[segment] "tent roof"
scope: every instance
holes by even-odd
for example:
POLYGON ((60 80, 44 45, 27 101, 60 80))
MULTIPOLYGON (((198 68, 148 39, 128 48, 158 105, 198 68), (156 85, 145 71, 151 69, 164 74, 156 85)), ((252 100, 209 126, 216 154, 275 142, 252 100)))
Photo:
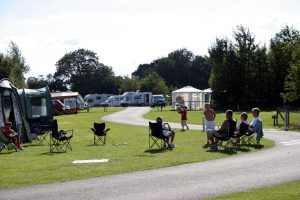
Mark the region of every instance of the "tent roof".
POLYGON ((212 93, 212 89, 210 88, 203 90, 203 92, 208 93, 212 93))
POLYGON ((4 78, 5 79, 1 79, 0 82, 0 87, 5 88, 11 89, 16 87, 13 86, 13 85, 8 79, 4 78))
POLYGON ((47 95, 47 96, 49 95, 50 97, 50 89, 49 91, 48 87, 43 87, 45 88, 33 89, 19 89, 18 91, 19 95, 24 95, 26 94, 28 96, 43 96, 47 95))
POLYGON ((74 97, 79 95, 79 93, 77 92, 54 92, 56 93, 51 93, 51 97, 53 98, 58 97, 74 97))
POLYGON ((203 91, 198 89, 197 89, 191 86, 186 86, 184 87, 179 89, 172 92, 173 93, 198 93, 203 91))

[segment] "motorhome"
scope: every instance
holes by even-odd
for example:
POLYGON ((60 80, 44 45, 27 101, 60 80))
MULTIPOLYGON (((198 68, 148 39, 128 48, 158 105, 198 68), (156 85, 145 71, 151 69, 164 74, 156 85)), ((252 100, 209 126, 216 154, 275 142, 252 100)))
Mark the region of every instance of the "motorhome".
POLYGON ((137 91, 139 92, 126 92, 122 95, 124 98, 125 99, 121 102, 121 106, 127 107, 128 106, 146 106, 150 105, 152 96, 152 93, 150 92, 141 92, 137 91))
POLYGON ((101 106, 101 104, 105 102, 109 97, 114 96, 116 95, 113 94, 89 94, 84 97, 84 101, 88 103, 91 107, 97 106, 101 106))
POLYGON ((120 106, 122 101, 124 100, 124 96, 122 95, 118 95, 114 96, 110 96, 105 102, 101 103, 101 106, 105 107, 112 106, 120 106))

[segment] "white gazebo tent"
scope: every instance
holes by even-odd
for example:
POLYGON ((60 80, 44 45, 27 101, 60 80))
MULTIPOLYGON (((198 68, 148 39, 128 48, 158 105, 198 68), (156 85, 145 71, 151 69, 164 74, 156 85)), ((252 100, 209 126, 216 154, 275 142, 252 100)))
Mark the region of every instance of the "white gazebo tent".
POLYGON ((203 108, 205 103, 209 103, 211 99, 211 92, 212 92, 210 88, 205 90, 200 90, 190 86, 187 86, 180 89, 176 90, 172 92, 172 105, 173 109, 176 109, 177 106, 182 105, 186 106, 189 110, 195 110, 203 108))

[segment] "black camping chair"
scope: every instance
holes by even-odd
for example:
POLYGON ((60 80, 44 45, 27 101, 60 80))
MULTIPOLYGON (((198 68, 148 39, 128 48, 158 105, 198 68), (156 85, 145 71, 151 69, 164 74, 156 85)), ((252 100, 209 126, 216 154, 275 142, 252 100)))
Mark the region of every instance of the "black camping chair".
POLYGON ((13 142, 5 135, 4 134, 0 128, 0 152, 1 152, 5 149, 9 150, 7 151, 11 151, 13 150, 18 151, 13 142))
POLYGON ((237 124, 236 120, 233 120, 233 119, 229 121, 229 125, 227 133, 227 135, 223 137, 221 137, 213 136, 216 137, 219 141, 223 142, 227 142, 226 143, 224 146, 225 149, 231 149, 233 147, 234 143, 233 139, 234 139, 235 136, 234 136, 236 128, 236 124, 237 124))
POLYGON ((162 149, 164 144, 168 145, 169 148, 170 146, 169 141, 169 137, 164 136, 162 130, 162 123, 153 123, 149 121, 149 149, 152 149, 155 145, 160 149, 162 149), (151 142, 152 140, 152 144, 151 142))
POLYGON ((30 122, 30 132, 33 133, 34 139, 37 144, 42 144, 47 141, 47 137, 48 135, 52 130, 51 128, 52 120, 47 118, 41 118, 37 121, 30 122))
POLYGON ((109 128, 105 130, 105 128, 106 124, 104 123, 96 123, 95 121, 94 126, 95 127, 90 129, 93 131, 94 135, 94 144, 96 144, 100 142, 103 142, 101 143, 106 144, 106 138, 107 132, 111 129, 109 128))
MULTIPOLYGON (((244 137, 243 140, 244 138, 244 144, 248 145, 248 149, 251 145, 256 145, 256 141, 255 137, 257 133, 254 131, 252 131, 248 128, 247 132, 244 137)), ((262 127, 262 123, 263 122, 259 121, 256 123, 260 123, 259 126, 262 127)))
POLYGON ((52 129, 52 133, 50 135, 50 152, 65 152, 68 150, 66 149, 72 150, 71 144, 70 143, 71 139, 73 136, 73 129, 67 130, 62 130, 58 131, 58 127, 57 120, 53 120, 51 128, 52 129), (68 132, 71 132, 71 135, 67 136, 68 132))
POLYGON ((238 138, 240 138, 240 143, 244 145, 248 142, 246 142, 247 140, 247 135, 246 137, 249 128, 249 124, 243 123, 242 124, 241 122, 239 131, 236 136, 238 138))

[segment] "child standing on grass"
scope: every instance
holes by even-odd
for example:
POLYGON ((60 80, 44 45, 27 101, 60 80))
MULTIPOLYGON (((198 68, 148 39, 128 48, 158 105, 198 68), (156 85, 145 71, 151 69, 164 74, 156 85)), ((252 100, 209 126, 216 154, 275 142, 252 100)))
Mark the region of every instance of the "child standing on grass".
MULTIPOLYGON (((204 114, 206 121, 206 131, 209 130, 214 130, 215 128, 215 122, 214 122, 216 115, 213 109, 211 109, 210 104, 206 103, 205 106, 204 114)), ((209 138, 207 135, 207 144, 209 144, 209 138)))
POLYGON ((187 125, 187 108, 188 107, 184 106, 180 109, 179 113, 181 116, 181 121, 182 131, 184 131, 184 127, 186 127, 188 131, 189 127, 187 125))

